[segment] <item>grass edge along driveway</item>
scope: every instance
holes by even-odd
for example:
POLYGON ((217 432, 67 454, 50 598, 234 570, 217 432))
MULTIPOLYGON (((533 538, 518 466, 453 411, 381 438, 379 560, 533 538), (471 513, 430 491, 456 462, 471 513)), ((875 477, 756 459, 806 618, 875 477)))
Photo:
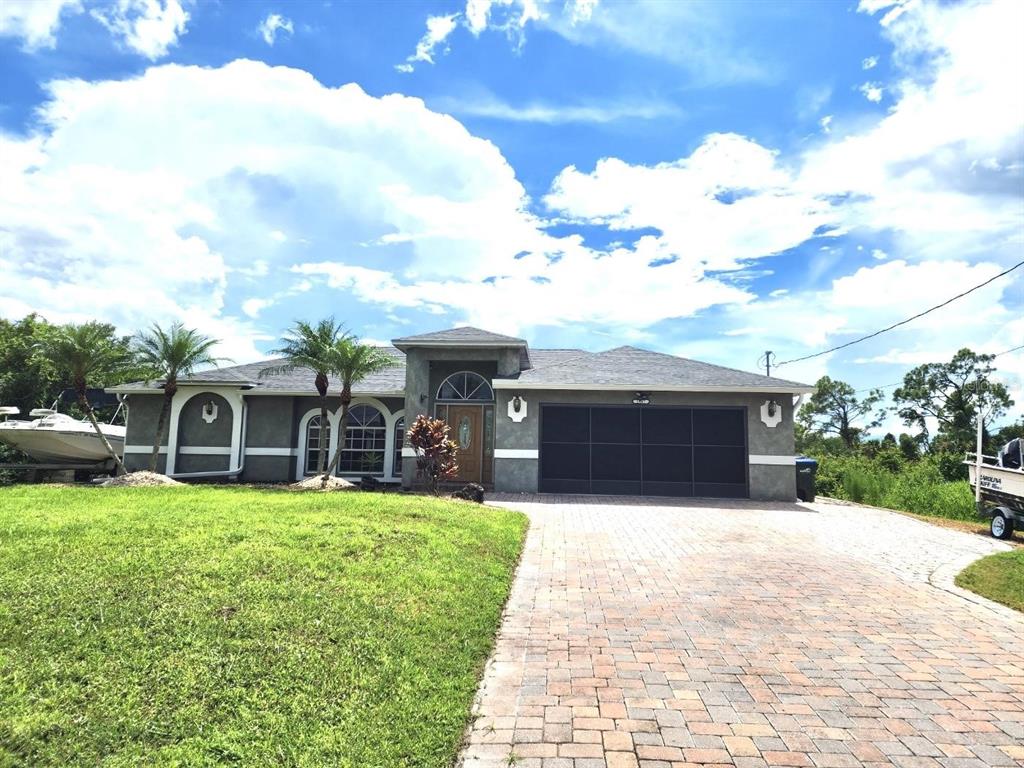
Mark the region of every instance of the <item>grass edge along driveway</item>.
POLYGON ((955 577, 955 585, 1019 611, 1024 612, 1024 547, 1010 551, 997 553, 980 559, 968 566, 955 577))
POLYGON ((525 516, 507 510, 398 494, 308 493, 223 487, 101 488, 22 486, 0 490, 0 766, 128 765, 447 766, 453 761, 511 584, 527 526, 525 516))

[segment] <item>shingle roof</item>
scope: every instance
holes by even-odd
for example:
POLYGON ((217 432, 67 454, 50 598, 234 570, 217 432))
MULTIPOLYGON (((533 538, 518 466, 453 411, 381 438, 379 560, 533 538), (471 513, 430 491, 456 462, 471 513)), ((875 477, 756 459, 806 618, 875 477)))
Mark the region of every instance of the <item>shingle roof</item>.
POLYGON ((522 372, 516 380, 517 385, 540 389, 547 385, 557 387, 634 387, 642 389, 707 387, 713 389, 777 388, 779 392, 800 391, 810 388, 803 384, 628 346, 624 346, 599 353, 580 353, 546 365, 535 364, 534 368, 522 372))
MULTIPOLYGON (((660 388, 757 389, 784 392, 811 391, 807 385, 628 346, 595 353, 577 349, 530 349, 526 361, 531 366, 509 381, 528 388, 635 388, 639 390, 656 390, 660 388)), ((315 394, 313 371, 299 368, 284 374, 260 376, 262 370, 282 363, 283 359, 271 359, 199 372, 181 384, 223 383, 248 385, 256 391, 315 394)), ((359 381, 353 389, 354 394, 403 395, 405 386, 405 354, 395 347, 380 347, 396 361, 395 366, 359 381)), ((138 382, 113 388, 119 392, 141 392, 159 390, 158 382, 138 382)), ((332 378, 329 385, 332 391, 340 390, 341 382, 332 378)))
MULTIPOLYGON (((282 357, 240 365, 202 371, 179 383, 222 383, 226 382, 252 385, 254 389, 285 392, 306 392, 315 395, 314 374, 310 369, 300 368, 282 374, 259 376, 264 369, 280 365, 285 361, 282 357)), ((380 347, 395 360, 396 365, 360 380, 353 388, 353 394, 403 395, 405 386, 405 355, 395 347, 380 347)), ((158 382, 139 382, 116 388, 120 391, 158 389, 158 382)), ((332 391, 340 390, 341 381, 331 376, 329 386, 332 391)))
POLYGON ((469 326, 464 326, 394 339, 392 343, 399 347, 404 345, 455 344, 485 345, 490 344, 498 346, 524 346, 528 343, 523 339, 496 333, 469 326))

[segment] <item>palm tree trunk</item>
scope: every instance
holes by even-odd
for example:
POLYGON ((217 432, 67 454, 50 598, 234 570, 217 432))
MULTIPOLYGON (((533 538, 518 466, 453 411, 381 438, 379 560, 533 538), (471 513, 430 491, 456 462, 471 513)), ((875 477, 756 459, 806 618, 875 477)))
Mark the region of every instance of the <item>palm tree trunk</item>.
POLYGON ((328 475, 333 475, 340 463, 340 457, 344 445, 348 419, 349 410, 352 397, 350 392, 347 387, 342 391, 341 400, 341 416, 339 422, 339 432, 336 450, 328 471, 328 475))
POLYGON ((173 393, 169 395, 165 390, 164 398, 158 420, 156 434, 150 458, 149 467, 149 471, 155 473, 157 470, 158 459, 160 447, 164 437, 165 430, 168 426, 168 416, 170 412, 173 397, 173 393))
POLYGON ((317 473, 323 477, 323 483, 326 484, 326 477, 325 469, 327 454, 327 448, 325 444, 325 439, 328 427, 328 417, 327 396, 321 396, 320 421, 320 426, 318 440, 318 460, 317 473))
POLYGON ((125 474, 127 471, 121 459, 116 453, 105 435, 102 431, 97 420, 94 412, 85 395, 80 393, 79 396, 79 404, 85 411, 95 431, 99 437, 106 450, 114 460, 120 474, 125 474))

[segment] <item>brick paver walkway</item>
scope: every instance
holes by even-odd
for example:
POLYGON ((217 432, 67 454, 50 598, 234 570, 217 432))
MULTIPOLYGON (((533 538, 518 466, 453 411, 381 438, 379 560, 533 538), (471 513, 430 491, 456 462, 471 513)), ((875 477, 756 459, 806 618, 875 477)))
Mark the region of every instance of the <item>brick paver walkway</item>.
POLYGON ((677 768, 691 764, 836 768, 893 765, 903 768, 965 768, 1024 765, 1024 622, 1017 613, 958 595, 949 580, 961 564, 1007 546, 990 539, 956 532, 883 511, 834 505, 731 503, 650 504, 639 500, 511 498, 497 502, 529 513, 531 529, 499 639, 480 690, 477 715, 462 758, 465 768, 677 768))

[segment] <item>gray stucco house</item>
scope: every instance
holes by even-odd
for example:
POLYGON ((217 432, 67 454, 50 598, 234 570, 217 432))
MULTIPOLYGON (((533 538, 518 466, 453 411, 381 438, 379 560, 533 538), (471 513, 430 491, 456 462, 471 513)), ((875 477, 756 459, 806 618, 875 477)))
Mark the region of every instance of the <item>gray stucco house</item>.
MULTIPOLYGON (((415 480, 414 452, 403 441, 406 421, 424 412, 446 419, 459 446, 459 481, 476 481, 496 491, 714 497, 793 500, 795 493, 793 413, 795 398, 813 390, 802 384, 631 347, 599 351, 531 348, 525 340, 468 327, 395 339, 388 349, 397 366, 357 383, 339 473, 354 478, 370 475, 381 481, 411 487, 415 480)), ((320 425, 319 403, 309 371, 262 378, 260 372, 277 361, 268 361, 205 371, 181 382, 173 401, 168 439, 161 450, 160 470, 179 477, 232 477, 248 482, 291 482, 314 472, 320 425)), ((146 467, 162 399, 159 383, 137 383, 109 389, 128 398, 125 464, 132 470, 146 467)), ((332 455, 338 442, 338 382, 332 382, 328 437, 332 455)))

